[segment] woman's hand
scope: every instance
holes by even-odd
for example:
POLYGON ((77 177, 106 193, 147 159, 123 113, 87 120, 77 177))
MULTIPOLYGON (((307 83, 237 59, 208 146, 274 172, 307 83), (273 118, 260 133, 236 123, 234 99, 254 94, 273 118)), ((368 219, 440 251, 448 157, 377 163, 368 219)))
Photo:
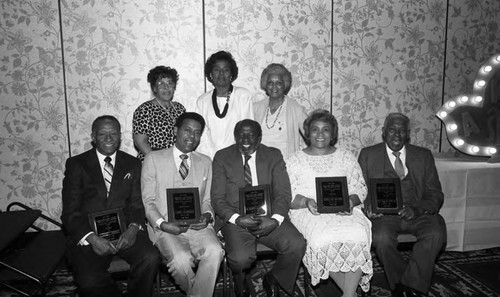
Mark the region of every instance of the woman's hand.
POLYGON ((305 198, 305 204, 309 211, 314 215, 318 215, 320 214, 317 209, 317 205, 316 201, 310 198, 305 198))

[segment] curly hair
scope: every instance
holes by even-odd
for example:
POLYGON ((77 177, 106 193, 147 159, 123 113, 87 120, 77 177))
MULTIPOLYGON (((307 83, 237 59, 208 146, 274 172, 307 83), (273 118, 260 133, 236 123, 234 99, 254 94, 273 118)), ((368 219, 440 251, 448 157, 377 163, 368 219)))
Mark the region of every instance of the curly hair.
POLYGON ((150 84, 151 89, 154 94, 154 88, 158 80, 165 78, 169 78, 177 85, 179 78, 178 72, 173 68, 166 66, 164 66, 160 65, 150 70, 147 76, 147 80, 150 84))
POLYGON ((220 51, 215 53, 210 56, 205 64, 205 70, 204 68, 205 76, 210 83, 214 83, 211 77, 211 73, 214 67, 216 62, 222 60, 226 61, 229 63, 231 70, 231 82, 235 81, 237 79, 238 75, 238 68, 236 62, 231 54, 231 53, 224 51, 220 51))
POLYGON ((292 75, 291 73, 284 65, 276 63, 271 63, 264 69, 261 75, 260 86, 262 90, 266 91, 267 81, 268 77, 272 74, 276 74, 282 77, 283 77, 285 89, 284 87, 284 94, 287 95, 291 88, 292 84, 292 75))
POLYGON ((336 119, 329 111, 322 109, 317 109, 312 112, 306 119, 303 124, 305 142, 306 142, 307 146, 311 146, 310 135, 310 127, 313 122, 318 121, 322 121, 330 124, 332 128, 331 132, 332 136, 329 145, 333 147, 337 143, 338 139, 338 124, 336 119))

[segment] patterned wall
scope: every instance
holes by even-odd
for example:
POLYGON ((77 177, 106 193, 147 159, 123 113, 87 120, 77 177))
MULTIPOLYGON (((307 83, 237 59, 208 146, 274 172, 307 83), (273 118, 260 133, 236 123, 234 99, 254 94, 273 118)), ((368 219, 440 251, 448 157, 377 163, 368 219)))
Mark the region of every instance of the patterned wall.
POLYGON ((444 1, 366 0, 250 0, 229 1, 221 0, 166 1, 154 0, 139 1, 129 0, 3 0, 1 4, 0 33, 0 122, 0 210, 13 201, 20 201, 37 208, 58 219, 61 208, 61 185, 66 158, 90 149, 90 125, 95 117, 106 113, 116 115, 122 123, 122 149, 135 155, 131 132, 132 115, 136 107, 151 97, 146 77, 150 68, 161 64, 172 66, 179 71, 180 79, 174 98, 192 111, 197 97, 212 86, 204 80, 203 65, 208 56, 221 49, 231 51, 239 64, 240 75, 234 84, 249 88, 258 99, 265 96, 258 85, 262 69, 271 62, 284 63, 293 73, 293 85, 289 95, 310 110, 321 108, 331 109, 340 122, 340 145, 356 152, 362 147, 380 141, 382 120, 391 111, 402 111, 412 118, 412 142, 439 151, 440 123, 434 116, 443 99, 443 83, 446 96, 452 95, 468 81, 472 81, 478 65, 498 48, 498 1, 449 0, 449 9, 444 1), (445 39, 448 46, 446 65, 450 73, 443 81, 445 59, 445 39), (66 69, 63 76, 63 58, 66 69))

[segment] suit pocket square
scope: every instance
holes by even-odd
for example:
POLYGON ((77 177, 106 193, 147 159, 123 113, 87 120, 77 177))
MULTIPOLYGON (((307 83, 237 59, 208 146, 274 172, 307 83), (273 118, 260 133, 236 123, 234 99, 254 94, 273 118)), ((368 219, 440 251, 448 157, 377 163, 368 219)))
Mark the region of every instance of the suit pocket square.
POLYGON ((132 179, 133 175, 132 177, 132 173, 127 173, 124 177, 123 179, 126 180, 132 179))

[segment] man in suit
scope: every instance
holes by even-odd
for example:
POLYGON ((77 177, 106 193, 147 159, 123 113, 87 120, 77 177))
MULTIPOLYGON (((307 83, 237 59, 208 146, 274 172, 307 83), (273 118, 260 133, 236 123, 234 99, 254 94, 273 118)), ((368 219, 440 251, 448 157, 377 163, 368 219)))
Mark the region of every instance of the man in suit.
POLYGON ((63 205, 61 218, 67 237, 68 250, 67 255, 80 296, 123 296, 112 277, 107 271, 114 255, 118 255, 131 265, 128 284, 128 296, 152 296, 153 286, 160 260, 159 254, 150 241, 145 231, 144 209, 141 198, 140 187, 141 162, 133 156, 118 150, 121 139, 120 124, 114 116, 100 116, 93 122, 91 136, 94 148, 77 156, 71 157, 67 160, 62 192, 63 205), (124 215, 121 219, 124 229, 116 242, 111 238, 97 234, 93 231, 88 215, 110 210, 119 210, 124 215))
POLYGON ((426 296, 430 286, 435 260, 446 244, 446 226, 444 220, 438 213, 443 203, 444 197, 432 153, 427 149, 409 144, 409 118, 400 113, 390 113, 385 120, 382 134, 384 142, 361 150, 358 160, 363 172, 367 185, 370 178, 401 178, 401 184, 403 207, 397 215, 382 215, 372 213, 368 198, 365 209, 372 222, 373 245, 377 255, 382 264, 391 289, 393 296, 426 296), (407 263, 397 249, 397 237, 399 233, 410 233, 416 236, 417 240, 413 247, 413 252, 407 263))
POLYGON ((146 216, 149 222, 148 229, 151 240, 163 256, 170 273, 183 291, 189 296, 212 296, 221 261, 225 253, 217 237, 212 224, 214 213, 210 203, 210 193, 212 174, 212 165, 209 157, 195 151, 205 126, 205 122, 202 116, 196 113, 188 112, 181 115, 177 120, 174 129, 176 139, 174 147, 149 153, 145 159, 141 177, 142 191, 142 196, 146 211, 146 216), (198 223, 187 225, 180 222, 169 222, 167 198, 167 189, 178 188, 191 188, 198 187, 200 202, 201 216, 198 223), (193 270, 197 264, 197 270, 193 270))
POLYGON ((305 251, 306 244, 304 238, 291 223, 288 217, 288 213, 291 202, 291 191, 289 179, 281 152, 277 149, 261 144, 262 132, 260 125, 255 121, 247 119, 237 123, 234 129, 234 135, 236 143, 217 152, 213 159, 212 204, 217 215, 222 221, 222 234, 226 243, 226 250, 228 263, 233 272, 237 296, 248 296, 245 278, 246 274, 256 258, 256 243, 260 242, 278 253, 273 269, 266 274, 263 280, 263 284, 268 296, 280 296, 279 287, 283 288, 288 294, 292 294, 300 263, 305 251), (266 184, 270 185, 271 203, 271 217, 248 215, 240 213, 239 202, 239 189, 248 185, 256 186, 266 184))

